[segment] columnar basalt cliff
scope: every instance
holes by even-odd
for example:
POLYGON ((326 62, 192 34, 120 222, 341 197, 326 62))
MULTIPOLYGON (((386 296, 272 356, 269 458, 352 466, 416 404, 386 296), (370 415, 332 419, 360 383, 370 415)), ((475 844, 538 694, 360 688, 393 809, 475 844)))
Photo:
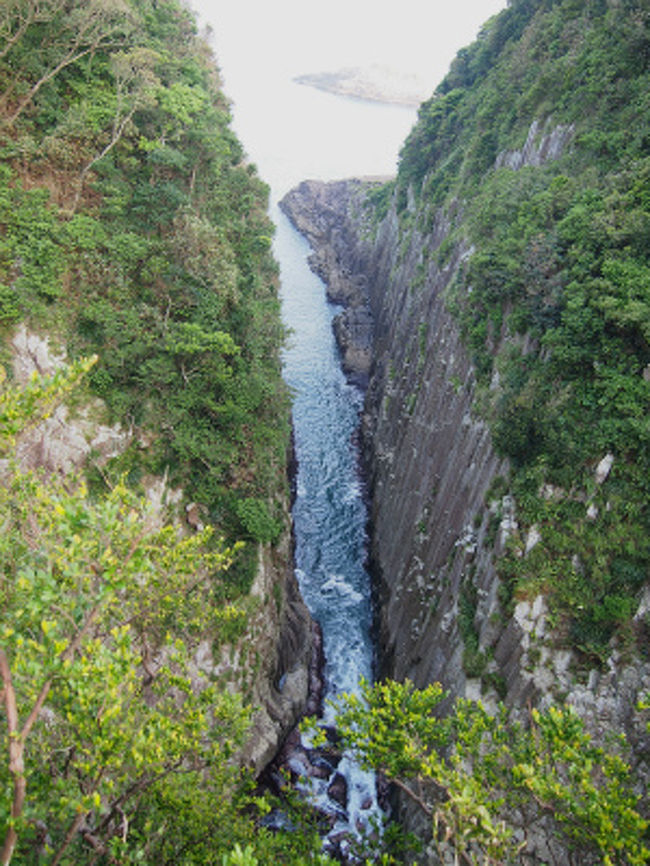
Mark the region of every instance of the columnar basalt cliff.
MULTIPOLYGON (((310 263, 325 282, 330 299, 347 304, 338 322, 363 310, 365 315, 361 347, 372 341, 372 365, 362 422, 364 457, 368 473, 371 507, 371 562, 378 582, 381 666, 383 673, 399 678, 410 677, 418 686, 440 679, 457 693, 463 693, 466 679, 462 666, 463 642, 458 629, 457 607, 462 582, 468 562, 480 560, 483 602, 496 595, 496 580, 490 552, 481 544, 486 529, 476 525, 475 516, 482 514, 485 496, 494 477, 504 470, 504 462, 495 455, 486 424, 471 414, 473 374, 456 327, 444 305, 443 294, 462 257, 461 251, 418 290, 412 288, 426 244, 438 247, 445 237, 445 224, 438 224, 429 238, 415 232, 406 249, 400 242, 399 220, 392 209, 374 234, 363 217, 366 186, 359 179, 328 184, 306 181, 285 197, 281 206, 315 249, 310 263)), ((357 367, 351 361, 355 356, 346 340, 341 346, 343 367, 353 379, 367 371, 366 355, 357 367)), ((342 327, 335 321, 335 333, 339 336, 342 327)))
MULTIPOLYGON (((369 228, 368 194, 374 186, 353 180, 328 184, 305 182, 286 196, 282 207, 315 248, 311 263, 324 280, 330 296, 348 305, 333 327, 340 342, 343 366, 352 380, 364 381, 368 367, 367 344, 371 343, 370 375, 361 423, 364 461, 370 490, 371 566, 377 589, 378 638, 381 676, 411 680, 420 688, 439 680, 452 696, 479 699, 493 706, 502 698, 513 713, 526 715, 532 707, 567 700, 576 708, 598 740, 605 742, 612 732, 625 732, 634 753, 634 769, 644 777, 647 729, 636 711, 639 699, 650 690, 650 666, 642 658, 612 649, 604 665, 587 668, 580 653, 557 641, 543 594, 519 601, 509 610, 503 608, 498 567, 511 537, 520 537, 515 499, 503 491, 509 462, 495 451, 487 422, 476 412, 476 376, 458 327, 445 305, 445 292, 473 250, 459 245, 441 268, 434 255, 447 238, 448 222, 439 214, 428 234, 413 229, 405 243, 394 207, 373 232, 369 228), (350 348, 349 328, 341 341, 341 321, 361 310, 365 311, 359 353, 350 348)), ((522 863, 574 862, 543 822, 530 833, 522 863)), ((416 832, 428 832, 408 800, 399 806, 403 821, 416 832)), ((646 591, 634 616, 634 627, 643 631, 650 600, 646 591)), ((534 527, 521 540, 520 555, 526 557, 539 541, 534 527)))
MULTIPOLYGON (((460 204, 449 213, 437 212, 426 232, 417 228, 422 216, 412 198, 405 214, 411 228, 405 231, 394 202, 383 220, 372 223, 374 184, 356 179, 332 183, 304 182, 286 196, 281 206, 313 246, 312 267, 324 280, 330 297, 347 306, 333 326, 341 346, 343 366, 353 380, 364 380, 370 359, 370 373, 362 419, 363 449, 371 500, 371 564, 377 584, 381 673, 422 686, 439 680, 451 694, 495 702, 502 697, 515 712, 530 705, 569 699, 599 735, 625 730, 632 744, 644 752, 645 729, 635 714, 638 698, 650 688, 650 665, 612 648, 605 665, 587 666, 581 654, 554 639, 547 605, 542 594, 520 600, 508 611, 501 602, 498 566, 511 538, 520 539, 522 557, 529 555, 539 541, 535 527, 521 534, 514 498, 507 493, 508 460, 496 452, 488 424, 478 411, 476 372, 447 303, 449 288, 475 251, 461 242, 440 262, 452 221, 462 219, 460 204), (353 328, 341 328, 341 321, 357 321, 358 311, 363 311, 363 326, 355 352, 353 328)), ((533 150, 529 145, 540 125, 534 121, 522 149, 506 155, 521 166, 558 157, 571 138, 569 129, 549 128, 533 150)), ((648 593, 639 602, 633 621, 642 630, 648 607, 648 593)), ((605 460, 594 471, 594 484, 602 484, 608 473, 605 460)), ((510 339, 525 350, 527 339, 496 334, 494 344, 510 339)))

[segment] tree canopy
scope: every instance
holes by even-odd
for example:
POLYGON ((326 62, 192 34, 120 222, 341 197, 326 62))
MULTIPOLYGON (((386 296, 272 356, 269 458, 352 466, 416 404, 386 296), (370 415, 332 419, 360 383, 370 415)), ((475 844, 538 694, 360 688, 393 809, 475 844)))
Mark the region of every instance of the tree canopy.
POLYGON ((2 484, 0 495, 0 697, 0 861, 4 863, 175 863, 218 864, 239 862, 237 851, 254 839, 258 856, 297 865, 320 861, 313 831, 296 812, 292 834, 270 834, 255 823, 271 807, 263 796, 255 795, 235 756, 247 730, 250 712, 239 695, 220 684, 212 654, 206 652, 242 611, 221 599, 220 590, 235 552, 214 539, 211 527, 190 536, 177 525, 161 523, 161 514, 119 480, 105 496, 92 496, 82 478, 22 469, 14 451, 23 431, 46 416, 92 366, 93 358, 59 371, 51 379, 33 378, 24 389, 6 384, 0 395, 0 445, 2 484))
POLYGON ((650 79, 650 22, 647 5, 633 0, 618 3, 545 0, 541 2, 516 2, 487 22, 475 43, 461 51, 432 98, 421 105, 418 122, 402 147, 396 193, 404 231, 427 231, 438 208, 448 215, 452 230, 440 250, 430 251, 441 263, 456 243, 472 250, 447 291, 447 304, 458 323, 477 376, 476 408, 490 422, 495 449, 511 463, 510 484, 521 532, 512 539, 512 553, 500 565, 506 611, 518 593, 543 592, 549 600, 561 633, 590 660, 602 664, 614 635, 631 638, 630 621, 637 609, 640 591, 649 578, 650 371, 650 212, 647 120, 650 79), (610 476, 600 487, 594 483, 595 468, 608 453, 614 458, 610 476), (527 531, 534 525, 541 540, 529 557, 522 557, 527 531), (417 202, 417 217, 405 210, 409 187, 417 202), (544 157, 554 136, 557 146, 544 157), (539 492, 554 489, 552 498, 539 492))
MULTIPOLYGON (((275 537, 282 523, 289 410, 278 357, 284 337, 277 293, 277 267, 270 254, 271 224, 266 214, 267 192, 229 127, 230 117, 211 52, 197 34, 193 16, 177 1, 61 2, 57 0, 11 0, 0 33, 0 226, 0 321, 7 330, 19 319, 58 336, 72 358, 93 353, 99 358, 90 376, 90 388, 107 403, 114 418, 152 442, 146 451, 136 444, 104 473, 116 479, 125 470, 133 483, 145 472, 168 473, 233 541, 245 535, 252 544, 275 537), (240 501, 261 501, 269 515, 259 537, 242 516, 240 501)), ((241 550, 232 571, 234 591, 245 591, 252 579, 253 554, 241 550)))

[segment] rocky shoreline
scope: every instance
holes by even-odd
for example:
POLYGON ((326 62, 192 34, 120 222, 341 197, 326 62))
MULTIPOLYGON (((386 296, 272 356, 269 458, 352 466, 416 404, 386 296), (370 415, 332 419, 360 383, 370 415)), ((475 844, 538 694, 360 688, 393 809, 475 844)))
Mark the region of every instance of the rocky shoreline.
POLYGON ((362 215, 365 192, 387 180, 375 178, 363 179, 357 178, 327 183, 310 180, 305 181, 285 195, 279 205, 295 227, 308 241, 312 250, 308 259, 309 267, 324 281, 328 300, 344 308, 333 320, 333 330, 341 355, 342 368, 349 381, 365 389, 369 380, 373 339, 373 318, 370 310, 367 272, 368 262, 360 250, 358 225, 351 223, 350 214, 354 212, 362 215))

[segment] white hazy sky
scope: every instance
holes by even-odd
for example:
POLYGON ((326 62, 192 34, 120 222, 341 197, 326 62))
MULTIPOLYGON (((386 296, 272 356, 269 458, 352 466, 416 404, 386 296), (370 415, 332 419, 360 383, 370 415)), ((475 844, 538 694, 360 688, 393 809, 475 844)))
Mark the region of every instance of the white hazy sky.
POLYGON ((331 71, 342 67, 378 63, 392 67, 401 72, 426 76, 432 90, 445 73, 457 50, 472 41, 483 22, 506 6, 506 0, 189 0, 190 4, 199 14, 199 21, 213 29, 213 41, 223 73, 227 90, 230 75, 235 79, 247 67, 251 76, 331 71))

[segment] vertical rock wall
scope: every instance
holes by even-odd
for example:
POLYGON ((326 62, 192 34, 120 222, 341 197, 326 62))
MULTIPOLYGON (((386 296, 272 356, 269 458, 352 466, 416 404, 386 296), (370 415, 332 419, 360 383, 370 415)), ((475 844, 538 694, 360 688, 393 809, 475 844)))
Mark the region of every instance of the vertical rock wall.
MULTIPOLYGON (((355 181, 332 184, 304 183, 285 198, 283 208, 315 249, 311 263, 327 284, 330 296, 349 305, 335 326, 337 337, 343 329, 342 361, 349 375, 368 383, 362 420, 362 442, 370 496, 370 563, 377 593, 378 640, 382 674, 424 686, 439 680, 453 697, 481 698, 488 707, 502 698, 514 713, 525 713, 531 704, 572 702, 597 740, 605 745, 613 733, 625 732, 632 749, 633 771, 647 783, 647 729, 636 708, 639 697, 650 692, 650 664, 613 653, 604 670, 582 671, 573 651, 557 649, 543 596, 518 602, 510 616, 500 608, 497 563, 510 533, 518 533, 516 503, 506 492, 507 464, 493 451, 489 429, 474 408, 475 377, 456 326, 445 304, 445 293, 471 249, 441 247, 450 229, 443 214, 417 213, 413 203, 399 218, 393 208, 377 226, 363 202, 369 187, 355 181), (356 331, 345 323, 358 323, 363 310, 362 346, 371 345, 371 357, 350 349, 356 331)), ((583 862, 580 852, 571 855, 543 820, 529 832, 522 864, 577 864, 583 862)), ((406 828, 426 838, 431 827, 419 811, 407 801, 398 803, 398 815, 406 828)), ((646 594, 637 615, 640 628, 646 620, 650 596, 646 594)), ((522 543, 522 557, 538 542, 532 529, 522 543)), ((545 141, 532 148, 530 135, 527 148, 536 159, 545 141)), ((518 152, 507 157, 520 162, 518 152)))
MULTIPOLYGON (((453 696, 480 697, 489 704, 502 697, 514 710, 532 703, 572 701, 596 733, 625 730, 631 742, 643 748, 645 734, 634 715, 637 697, 650 689, 650 666, 641 660, 611 656, 605 671, 582 671, 572 651, 555 649, 543 597, 519 602, 510 616, 499 608, 497 562, 510 534, 517 531, 516 503, 505 494, 507 465, 493 450, 489 429, 474 407, 476 380, 457 328, 445 305, 445 293, 471 249, 445 250, 450 220, 462 220, 462 213, 430 213, 411 202, 399 218, 393 206, 378 224, 365 201, 373 185, 356 180, 325 184, 306 181, 286 196, 282 207, 314 247, 312 265, 326 283, 331 298, 348 305, 334 330, 338 333, 346 322, 356 323, 364 345, 371 345, 371 356, 359 355, 361 362, 355 369, 355 352, 342 345, 344 365, 351 376, 368 381, 362 424, 363 449, 371 502, 371 566, 377 593, 381 674, 411 680, 420 687, 438 680, 453 696)), ((531 133, 523 149, 506 155, 520 166, 555 156, 571 130, 547 129, 541 138, 531 133)), ((636 615, 640 624, 646 614, 647 598, 636 615)), ((528 538, 523 553, 536 541, 528 538)))
POLYGON ((394 212, 383 224, 377 239, 376 268, 371 285, 371 306, 375 323, 374 364, 363 417, 363 438, 371 492, 372 553, 373 569, 379 580, 382 641, 385 671, 399 678, 409 677, 419 686, 438 680, 457 693, 464 691, 463 642, 458 632, 458 602, 463 581, 478 580, 481 598, 488 599, 496 584, 489 550, 485 550, 483 508, 488 487, 503 468, 492 449, 487 426, 471 412, 475 378, 444 302, 444 293, 464 252, 458 250, 442 270, 436 263, 436 252, 446 233, 446 225, 439 219, 428 237, 414 229, 401 241, 394 212))
MULTIPOLYGON (((442 269, 436 263, 436 252, 448 229, 440 217, 426 235, 414 228, 405 236, 393 209, 379 226, 373 225, 363 203, 367 187, 357 180, 332 184, 304 183, 285 198, 283 208, 315 249, 311 264, 325 281, 331 298, 348 304, 343 321, 362 309, 371 315, 362 339, 372 342, 372 361, 362 422, 363 444, 371 498, 371 564, 377 587, 382 672, 398 678, 410 677, 418 686, 438 679, 455 693, 464 693, 463 642, 458 630, 457 610, 461 584, 471 576, 480 581, 479 595, 484 607, 497 590, 490 552, 483 543, 487 528, 483 506, 492 479, 504 469, 492 449, 486 425, 470 413, 475 380, 455 326, 444 305, 444 292, 466 251, 458 250, 442 269)), ((348 374, 360 378, 366 370, 350 368, 351 351, 343 346, 348 374)))

